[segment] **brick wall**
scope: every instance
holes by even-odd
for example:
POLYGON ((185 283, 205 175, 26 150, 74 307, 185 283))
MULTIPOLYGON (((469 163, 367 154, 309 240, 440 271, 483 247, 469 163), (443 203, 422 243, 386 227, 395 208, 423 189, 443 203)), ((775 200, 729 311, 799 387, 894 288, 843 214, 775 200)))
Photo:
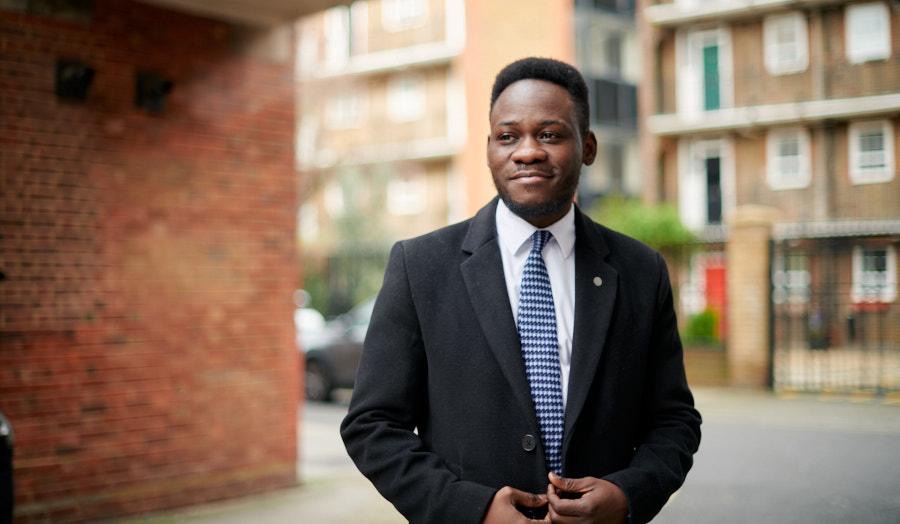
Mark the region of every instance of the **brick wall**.
POLYGON ((291 59, 271 62, 243 52, 238 30, 225 24, 127 1, 95 0, 83 21, 0 10, 0 409, 10 418, 17 434, 15 465, 18 520, 24 522, 85 520, 193 503, 290 485, 296 482, 297 353, 293 343, 291 291, 298 283, 294 229, 296 203, 292 145, 294 114, 291 59), (80 103, 62 102, 53 94, 56 59, 79 59, 97 70, 87 101, 80 103), (135 72, 153 70, 176 84, 162 113, 150 114, 133 106, 135 72))

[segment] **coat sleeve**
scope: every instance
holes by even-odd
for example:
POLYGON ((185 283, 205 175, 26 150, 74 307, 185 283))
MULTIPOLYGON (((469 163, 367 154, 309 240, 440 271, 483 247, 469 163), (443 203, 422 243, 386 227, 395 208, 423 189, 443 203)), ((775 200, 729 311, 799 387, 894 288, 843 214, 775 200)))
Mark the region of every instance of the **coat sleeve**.
POLYGON ((428 412, 427 395, 428 372, 421 331, 409 282, 403 244, 398 242, 392 249, 381 290, 376 301, 366 338, 349 411, 341 426, 341 434, 348 452, 359 469, 390 502, 411 522, 481 522, 495 492, 493 488, 460 479, 450 471, 441 458, 429 448, 415 432, 417 420, 428 412))
POLYGON ((693 398, 687 383, 684 368, 682 347, 678 333, 668 272, 662 257, 657 254, 659 273, 654 320, 642 408, 641 436, 628 468, 606 475, 605 479, 618 485, 625 493, 629 502, 629 521, 635 523, 648 522, 660 511, 669 498, 683 483, 693 461, 692 457, 699 447, 701 416, 694 408, 693 398))

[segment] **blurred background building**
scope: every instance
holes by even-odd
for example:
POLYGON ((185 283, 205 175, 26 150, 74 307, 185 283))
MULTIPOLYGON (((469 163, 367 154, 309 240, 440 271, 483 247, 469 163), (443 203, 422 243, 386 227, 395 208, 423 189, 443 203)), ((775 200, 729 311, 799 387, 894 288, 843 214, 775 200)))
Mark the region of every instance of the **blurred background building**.
POLYGON ((896 308, 898 243, 900 239, 900 190, 895 159, 900 108, 900 45, 897 2, 876 1, 677 1, 643 3, 641 32, 646 59, 642 114, 646 122, 642 138, 646 197, 652 201, 677 203, 682 221, 697 233, 704 247, 693 256, 681 279, 681 309, 688 316, 712 309, 726 344, 733 382, 764 385, 770 378, 777 387, 807 389, 900 388, 900 309, 896 308))
POLYGON ((600 143, 599 162, 585 171, 579 197, 585 207, 608 194, 640 195, 641 175, 638 158, 636 84, 640 72, 633 0, 521 2, 510 10, 495 2, 474 3, 461 0, 372 0, 355 2, 307 18, 298 23, 298 87, 297 168, 303 173, 299 225, 307 268, 306 276, 315 306, 331 314, 345 311, 378 289, 387 252, 393 241, 421 234, 470 216, 495 194, 484 158, 490 88, 495 74, 505 63, 531 55, 548 56, 579 64, 588 80, 592 98, 592 124, 600 143))

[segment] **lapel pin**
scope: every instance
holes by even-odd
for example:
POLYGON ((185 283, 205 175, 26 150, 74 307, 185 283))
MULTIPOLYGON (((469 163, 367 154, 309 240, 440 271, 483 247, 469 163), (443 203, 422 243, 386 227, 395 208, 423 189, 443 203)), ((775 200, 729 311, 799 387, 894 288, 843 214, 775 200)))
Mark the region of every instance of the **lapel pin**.
POLYGON ((599 287, 601 286, 603 282, 601 278, 599 276, 595 276, 593 279, 593 282, 595 286, 599 287))

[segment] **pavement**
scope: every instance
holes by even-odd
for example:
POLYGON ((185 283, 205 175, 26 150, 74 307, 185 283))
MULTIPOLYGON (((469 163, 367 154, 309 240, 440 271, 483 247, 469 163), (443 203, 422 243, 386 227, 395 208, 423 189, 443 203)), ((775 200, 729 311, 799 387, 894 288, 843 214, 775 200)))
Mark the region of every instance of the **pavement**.
MULTIPOLYGON (((824 523, 854 521, 858 523, 900 523, 900 439, 900 398, 847 395, 803 395, 717 388, 694 388, 696 403, 704 418, 704 439, 685 487, 675 494, 656 520, 661 523, 766 522, 824 523)), ((337 430, 346 409, 346 400, 332 404, 310 403, 301 408, 300 463, 297 470, 302 483, 295 488, 223 502, 117 520, 121 523, 241 523, 268 524, 316 522, 388 524, 406 522, 358 472, 346 455, 337 430)))

